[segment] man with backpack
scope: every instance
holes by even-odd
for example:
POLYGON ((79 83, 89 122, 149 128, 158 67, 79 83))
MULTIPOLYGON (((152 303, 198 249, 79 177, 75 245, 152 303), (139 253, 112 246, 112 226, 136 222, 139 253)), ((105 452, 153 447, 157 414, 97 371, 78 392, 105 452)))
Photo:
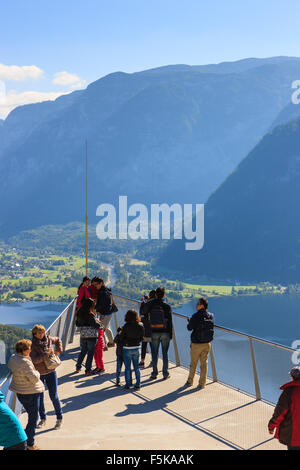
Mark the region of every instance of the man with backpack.
POLYGON ((214 314, 207 312, 208 304, 206 298, 200 298, 197 304, 197 311, 189 320, 187 327, 188 331, 192 331, 191 340, 190 358, 191 358, 189 375, 185 386, 192 386, 198 362, 200 358, 200 376, 198 386, 199 390, 205 387, 206 383, 208 364, 208 358, 211 348, 211 341, 213 340, 214 330, 214 314))
POLYGON ((172 321, 172 313, 170 305, 164 302, 165 290, 166 289, 158 287, 155 292, 156 294, 156 298, 148 301, 143 308, 143 312, 144 316, 147 316, 151 331, 152 353, 152 365, 153 369, 151 379, 156 379, 158 374, 158 370, 157 368, 159 346, 161 343, 163 360, 163 368, 162 372, 164 381, 170 377, 168 369, 168 354, 169 344, 172 337, 173 326, 172 321))
POLYGON ((95 285, 98 290, 97 300, 96 305, 96 310, 100 317, 100 321, 101 321, 105 329, 104 338, 106 342, 106 345, 104 349, 105 351, 107 347, 111 347, 115 346, 114 339, 112 331, 110 327, 110 322, 112 317, 113 309, 113 299, 112 295, 111 290, 104 285, 104 281, 98 277, 96 284, 95 285))

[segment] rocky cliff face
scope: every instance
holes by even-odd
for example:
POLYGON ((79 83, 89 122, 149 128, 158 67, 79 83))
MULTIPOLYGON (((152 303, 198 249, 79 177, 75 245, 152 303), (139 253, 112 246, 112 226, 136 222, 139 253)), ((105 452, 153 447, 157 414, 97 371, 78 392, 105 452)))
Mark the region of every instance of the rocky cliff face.
POLYGON ((207 275, 213 278, 248 281, 268 281, 298 283, 300 279, 300 225, 299 218, 300 196, 300 117, 276 128, 264 137, 261 141, 209 199, 205 211, 205 244, 203 250, 196 252, 186 252, 180 240, 171 243, 159 263, 173 269, 207 275))

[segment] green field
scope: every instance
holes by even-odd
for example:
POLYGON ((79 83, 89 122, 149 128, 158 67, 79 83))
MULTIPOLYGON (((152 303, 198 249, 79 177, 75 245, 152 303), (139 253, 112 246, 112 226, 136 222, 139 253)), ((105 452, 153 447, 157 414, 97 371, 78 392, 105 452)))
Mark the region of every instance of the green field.
MULTIPOLYGON (((67 256, 38 253, 34 256, 25 256, 19 251, 18 255, 14 252, 6 251, 0 258, 2 269, 0 279, 0 302, 27 300, 61 300, 68 301, 76 295, 77 287, 85 274, 85 257, 72 255, 67 256)), ((258 295, 267 293, 274 294, 282 293, 282 287, 265 283, 258 285, 247 285, 239 286, 198 284, 191 282, 183 282, 179 280, 169 279, 170 273, 165 276, 158 276, 152 270, 149 261, 135 258, 136 253, 131 255, 127 254, 110 258, 108 253, 105 258, 105 262, 115 263, 115 270, 117 282, 113 289, 123 295, 138 299, 141 294, 161 285, 165 287, 167 297, 173 306, 178 306, 194 298, 202 296, 211 297, 238 295, 258 295)), ((89 276, 96 275, 108 279, 108 271, 101 266, 101 262, 89 259, 89 276)))
POLYGON ((67 288, 60 286, 56 285, 54 286, 42 287, 38 287, 33 291, 29 292, 25 292, 23 293, 25 297, 29 299, 33 296, 41 295, 44 298, 48 297, 49 298, 57 298, 63 296, 68 296, 75 297, 77 290, 77 288, 67 288))
MULTIPOLYGON (((54 300, 64 298, 73 297, 76 295, 77 287, 85 272, 85 258, 80 256, 63 256, 49 255, 36 257, 32 256, 26 257, 22 260, 28 267, 16 271, 10 270, 9 275, 2 275, 0 280, 2 288, 1 301, 13 301, 16 295, 17 299, 30 300, 54 300), (71 286, 62 285, 67 278, 70 279, 75 278, 71 286), (64 264, 55 265, 58 262, 63 262, 64 264)), ((15 252, 9 259, 16 258, 15 252)))
POLYGON ((136 258, 131 258, 129 263, 130 265, 143 266, 149 265, 149 262, 141 260, 135 259, 136 258))
MULTIPOLYGON (((216 297, 220 296, 243 295, 257 295, 269 293, 272 294, 282 294, 282 286, 270 285, 233 285, 208 285, 196 284, 167 280, 166 283, 166 294, 172 293, 174 289, 180 292, 183 297, 199 296, 216 297)), ((163 285, 165 281, 161 280, 161 284, 163 285)))

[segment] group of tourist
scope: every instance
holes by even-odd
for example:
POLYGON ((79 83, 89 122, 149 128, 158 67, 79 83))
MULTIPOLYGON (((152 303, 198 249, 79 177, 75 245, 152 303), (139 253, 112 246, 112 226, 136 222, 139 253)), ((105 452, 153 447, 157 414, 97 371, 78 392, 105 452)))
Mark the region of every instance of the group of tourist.
POLYGON ((58 384, 56 371, 51 364, 58 361, 54 359, 62 352, 62 341, 57 337, 53 337, 45 334, 45 327, 42 325, 35 325, 32 330, 32 340, 23 339, 17 342, 15 347, 16 351, 9 359, 8 366, 12 373, 12 377, 9 389, 16 394, 19 401, 28 415, 28 421, 25 431, 25 436, 20 424, 5 406, 4 400, 2 398, 2 406, 6 408, 3 416, 0 412, 0 427, 1 425, 1 417, 5 417, 6 434, 6 438, 2 444, 5 449, 32 450, 40 450, 35 444, 35 435, 36 429, 45 426, 46 422, 46 414, 44 402, 45 385, 49 391, 49 395, 54 407, 57 419, 54 430, 60 429, 62 422, 62 411, 57 392, 57 384, 58 384), (40 423, 37 422, 40 416, 40 423))
POLYGON ((76 373, 80 372, 84 358, 87 356, 85 368, 85 375, 88 376, 97 373, 101 373, 105 372, 103 360, 103 352, 109 348, 115 346, 114 337, 110 325, 113 312, 116 308, 113 298, 111 290, 105 286, 103 279, 99 277, 94 277, 91 281, 88 277, 84 277, 78 289, 78 293, 76 315, 76 326, 80 328, 80 352, 76 366, 76 373), (93 357, 95 361, 96 369, 92 370, 93 357))
POLYGON ((168 352, 173 330, 171 307, 164 300, 165 292, 164 288, 158 288, 142 299, 139 315, 135 310, 130 310, 126 313, 124 326, 117 331, 117 336, 113 337, 110 325, 113 312, 116 308, 111 291, 105 285, 102 279, 95 277, 91 280, 85 277, 78 289, 78 297, 76 317, 76 326, 80 328, 80 351, 76 366, 76 373, 80 372, 83 361, 86 355, 85 376, 104 372, 103 351, 108 348, 116 346, 117 360, 116 385, 120 386, 120 376, 122 365, 125 365, 125 390, 129 389, 131 385, 131 363, 135 372, 136 381, 135 388, 140 389, 140 367, 144 367, 144 362, 148 344, 150 344, 153 371, 150 379, 156 379, 158 374, 157 366, 159 346, 162 345, 163 365, 163 379, 169 378, 168 363, 168 352), (93 357, 97 367, 92 371, 93 357), (142 345, 141 361, 139 362, 140 345, 142 345))
MULTIPOLYGON (((164 301, 165 293, 164 288, 159 287, 142 298, 139 313, 133 309, 128 310, 124 318, 125 324, 118 328, 114 338, 110 325, 113 312, 117 310, 111 290, 107 288, 101 278, 95 277, 91 280, 86 276, 78 288, 76 316, 76 325, 80 331, 80 352, 77 360, 75 372, 79 373, 86 355, 85 376, 104 373, 103 351, 116 346, 116 387, 121 385, 120 379, 123 363, 125 367, 125 383, 124 390, 128 390, 133 386, 135 390, 141 390, 141 376, 140 369, 145 367, 146 351, 150 347, 152 372, 150 376, 150 381, 158 378, 158 360, 160 344, 162 353, 162 377, 164 381, 170 378, 168 358, 168 352, 173 333, 172 311, 170 305, 164 301), (135 374, 135 384, 133 385, 131 366, 135 374), (92 369, 93 358, 97 367, 92 369)), ((32 341, 26 340, 17 341, 15 354, 11 356, 8 366, 12 372, 11 391, 16 392, 18 398, 28 415, 28 423, 24 432, 18 419, 4 402, 4 396, 0 393, 0 443, 5 449, 38 450, 34 442, 35 430, 44 426, 46 422, 46 416, 44 404, 44 393, 46 384, 57 418, 55 429, 59 429, 62 422, 62 412, 57 392, 57 375, 48 362, 63 351, 60 339, 45 334, 45 328, 41 325, 36 325, 32 330, 32 341), (6 425, 6 438, 3 439, 2 426, 6 425), (41 420, 37 425, 39 415, 41 420)), ((290 449, 300 451, 300 367, 294 367, 290 372, 292 380, 280 388, 283 390, 268 426, 271 435, 276 430, 275 437, 290 449)), ((198 363, 200 360, 200 372, 198 389, 204 389, 206 385, 209 354, 214 335, 214 315, 208 311, 208 300, 200 297, 196 306, 196 312, 188 320, 187 328, 191 333, 190 356, 190 367, 185 387, 192 387, 198 363)))

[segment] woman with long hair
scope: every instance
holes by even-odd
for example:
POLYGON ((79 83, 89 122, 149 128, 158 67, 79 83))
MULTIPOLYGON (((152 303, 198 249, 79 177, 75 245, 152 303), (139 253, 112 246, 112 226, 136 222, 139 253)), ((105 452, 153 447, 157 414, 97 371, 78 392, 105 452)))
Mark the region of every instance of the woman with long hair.
MULTIPOLYGON (((62 411, 60 401, 58 395, 58 380, 56 370, 48 369, 46 362, 49 357, 62 353, 63 351, 62 343, 59 337, 54 337, 46 334, 46 328, 42 325, 35 325, 32 330, 32 346, 30 355, 35 368, 39 371, 41 380, 48 388, 50 398, 52 402, 56 415, 57 420, 56 422, 55 429, 60 429, 62 422, 62 411), (55 351, 53 350, 53 346, 55 347, 55 351)), ((41 392, 39 408, 40 421, 37 427, 40 428, 46 424, 46 413, 44 403, 44 394, 41 392)))
POLYGON ((76 307, 77 311, 81 308, 83 299, 90 298, 91 298, 91 293, 89 289, 90 283, 90 278, 89 278, 86 276, 85 276, 82 281, 78 288, 78 295, 76 307))
POLYGON ((123 356, 125 368, 125 379, 126 383, 125 388, 126 390, 130 389, 131 381, 131 362, 134 368, 136 380, 135 389, 138 390, 140 389, 140 380, 139 357, 139 351, 141 342, 145 334, 144 326, 140 321, 138 314, 135 310, 128 310, 125 316, 125 323, 120 334, 120 340, 123 345, 123 356))
POLYGON ((88 376, 92 375, 92 363, 96 345, 98 336, 98 331, 101 326, 100 321, 96 317, 96 311, 94 310, 94 306, 95 302, 91 298, 83 299, 81 308, 78 310, 77 315, 76 326, 80 328, 80 353, 77 361, 76 368, 76 372, 79 373, 81 369, 82 363, 87 354, 86 364, 85 375, 88 376))

